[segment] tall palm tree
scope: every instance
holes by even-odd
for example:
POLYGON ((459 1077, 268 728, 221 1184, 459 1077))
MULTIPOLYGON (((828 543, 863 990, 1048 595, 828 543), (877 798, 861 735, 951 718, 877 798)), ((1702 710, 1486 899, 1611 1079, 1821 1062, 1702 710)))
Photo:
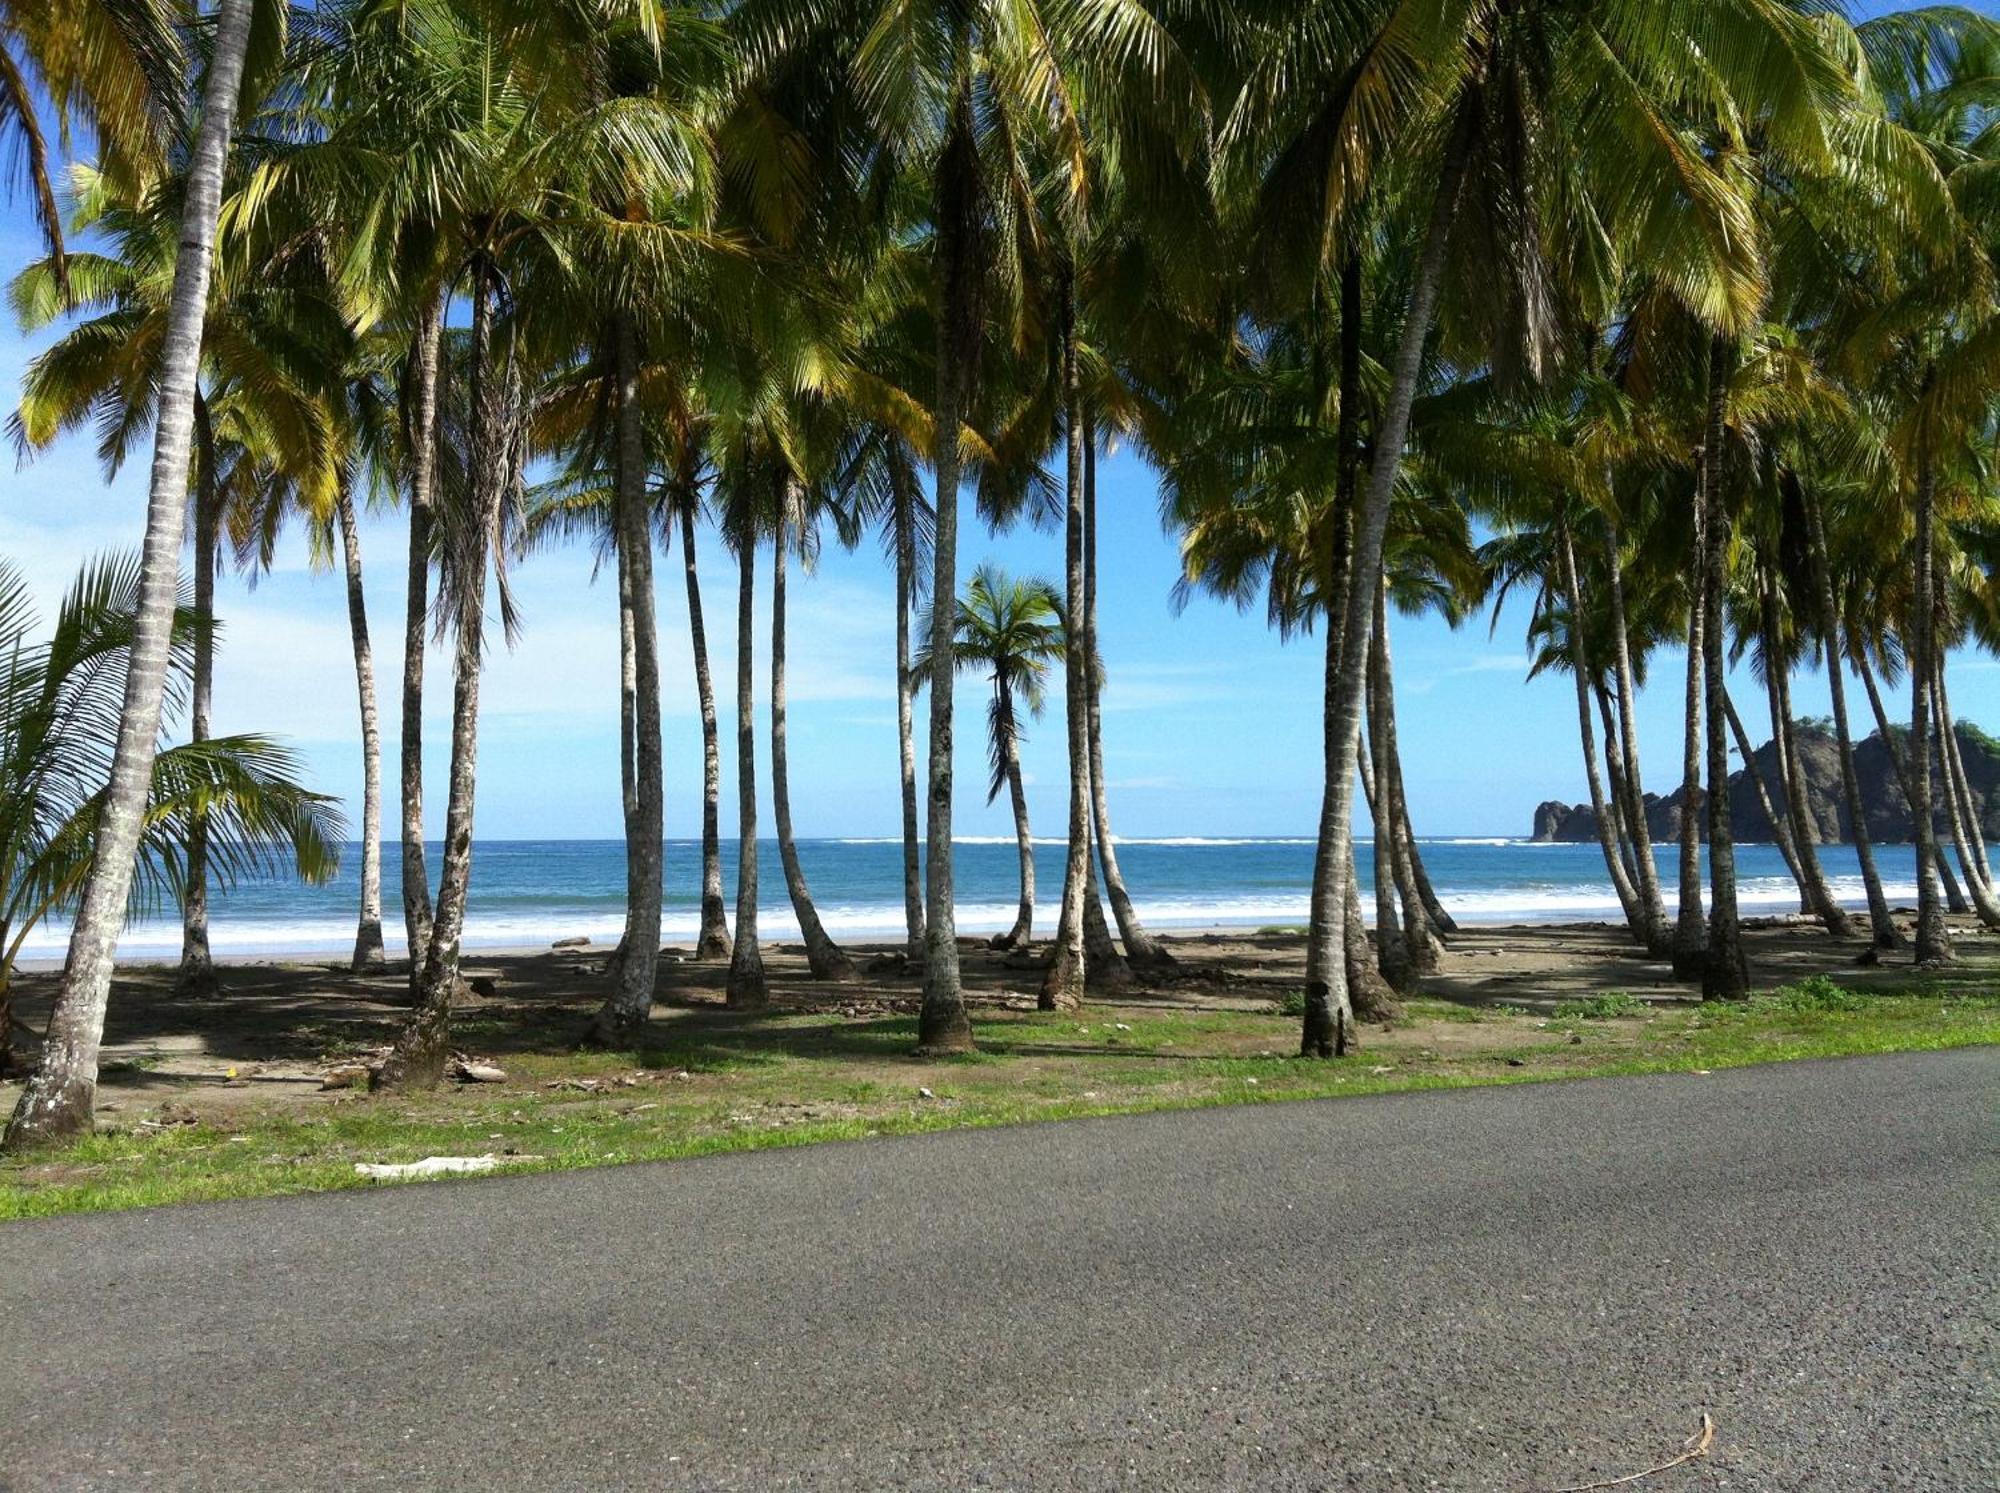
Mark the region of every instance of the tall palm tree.
MULTIPOLYGON (((1051 584, 1039 578, 1016 578, 990 563, 978 567, 957 605, 954 632, 955 667, 959 672, 987 674, 993 693, 988 715, 989 805, 1003 790, 1008 791, 1016 830, 1020 891, 1016 920, 1010 929, 990 940, 994 949, 1020 948, 1031 939, 1035 892, 1033 841, 1018 748, 1024 737, 1021 715, 1039 719, 1045 707, 1048 668, 1066 656, 1062 598, 1051 584)), ((930 658, 920 651, 915 664, 919 679, 929 671, 930 658)))
POLYGON ((183 529, 193 412, 222 186, 251 26, 251 0, 223 0, 186 177, 185 210, 162 349, 158 417, 133 642, 118 736, 91 865, 74 917, 69 954, 52 1013, 49 1041, 8 1125, 4 1144, 12 1150, 56 1141, 90 1128, 100 1048, 116 943, 141 841, 163 706, 183 529))
POLYGON ((787 685, 787 576, 793 547, 811 556, 813 542, 807 490, 789 469, 781 471, 774 507, 770 674, 772 797, 776 835, 789 896, 802 932, 809 968, 816 979, 843 981, 855 979, 853 962, 825 931, 812 898, 798 851, 792 823, 789 773, 787 685))

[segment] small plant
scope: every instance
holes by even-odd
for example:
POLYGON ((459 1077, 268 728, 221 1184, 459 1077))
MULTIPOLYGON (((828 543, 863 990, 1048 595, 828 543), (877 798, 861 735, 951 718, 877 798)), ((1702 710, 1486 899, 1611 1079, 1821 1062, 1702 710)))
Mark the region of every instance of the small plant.
POLYGON ((1780 987, 1771 992, 1769 999, 1776 1006, 1795 1013, 1845 1012, 1863 1009, 1868 1005, 1868 998, 1839 984, 1826 975, 1814 975, 1793 984, 1780 987))
POLYGON ((1306 1008, 1306 996, 1302 988, 1287 992, 1274 1003, 1278 1015, 1295 1018, 1303 1018, 1306 1008))
POLYGON ((1553 1018, 1560 1020, 1606 1020, 1637 1015, 1647 1010, 1647 1003, 1624 991, 1610 991, 1593 997, 1569 999, 1559 1003, 1554 1009, 1553 1018))

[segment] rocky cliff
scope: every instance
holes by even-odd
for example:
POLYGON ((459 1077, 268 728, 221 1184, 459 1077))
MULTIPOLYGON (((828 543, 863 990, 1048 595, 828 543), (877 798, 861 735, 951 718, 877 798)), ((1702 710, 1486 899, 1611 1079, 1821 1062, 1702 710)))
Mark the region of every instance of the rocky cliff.
MULTIPOLYGON (((1842 788, 1837 738, 1819 723, 1801 722, 1794 726, 1805 779, 1805 808, 1821 842, 1839 842, 1851 839, 1851 825, 1842 788)), ((1913 818, 1880 735, 1872 735, 1855 747, 1856 767, 1870 840, 1884 844, 1910 840, 1913 818)), ((1956 727, 1976 816, 1989 841, 2000 841, 2000 744, 1966 721, 1956 727)), ((1532 833, 1536 841, 1591 842, 1596 838, 1595 817, 1590 805, 1547 801, 1536 808, 1532 833)), ((1739 770, 1729 778, 1732 835, 1743 841, 1770 841, 1773 836, 1747 770, 1739 770)), ((1679 832, 1680 794, 1678 789, 1671 796, 1645 795, 1649 830, 1656 842, 1672 841, 1679 832)), ((1767 742, 1757 753, 1758 765, 1777 812, 1786 812, 1773 744, 1767 742)), ((1940 782, 1935 815, 1939 837, 1950 842, 1940 782)))

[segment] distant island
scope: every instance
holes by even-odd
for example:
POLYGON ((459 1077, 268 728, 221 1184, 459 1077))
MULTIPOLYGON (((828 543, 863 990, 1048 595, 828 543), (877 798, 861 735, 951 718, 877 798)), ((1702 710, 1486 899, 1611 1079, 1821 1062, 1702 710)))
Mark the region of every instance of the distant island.
MULTIPOLYGON (((1793 724, 1805 785, 1805 808, 1822 844, 1847 842, 1853 835, 1843 792, 1837 741, 1828 722, 1809 718, 1793 724)), ((1908 802, 1879 732, 1855 744, 1856 769, 1870 840, 1883 843, 1908 842, 1913 828, 1908 802)), ((1957 722, 1956 730, 1976 817, 1988 842, 2000 840, 2000 743, 1969 722, 1957 722)), ((1589 803, 1542 802, 1534 812, 1532 838, 1539 842, 1591 842, 1597 837, 1596 817, 1589 803)), ((1770 841, 1772 830, 1749 770, 1740 769, 1729 777, 1732 834, 1741 841, 1770 841)), ((1645 794, 1649 832, 1656 842, 1670 841, 1678 834, 1681 791, 1668 795, 1645 794)), ((1783 814, 1785 803, 1774 743, 1767 742, 1756 754, 1757 766, 1775 808, 1783 814)), ((1949 826, 1941 792, 1935 816, 1940 837, 1948 840, 1949 826)), ((1899 751, 1907 748, 1906 737, 1898 732, 1899 751)))

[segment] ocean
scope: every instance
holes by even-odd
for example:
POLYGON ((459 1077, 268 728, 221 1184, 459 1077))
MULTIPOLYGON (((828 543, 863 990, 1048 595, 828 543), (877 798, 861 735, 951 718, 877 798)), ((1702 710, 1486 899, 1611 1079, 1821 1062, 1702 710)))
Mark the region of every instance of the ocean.
MULTIPOLYGON (((1306 919, 1314 843, 1307 837, 1189 837, 1120 839, 1117 851, 1129 890, 1147 926, 1160 930, 1301 923, 1306 919)), ((536 947, 570 936, 615 943, 622 925, 624 866, 622 841, 486 841, 476 845, 464 946, 471 948, 536 947)), ((1461 922, 1486 924, 1617 919, 1620 913, 1597 844, 1550 844, 1502 838, 1440 837, 1421 840, 1422 854, 1441 900, 1461 922)), ((358 891, 359 847, 349 845, 336 881, 314 888, 286 876, 247 880, 211 896, 211 944, 217 955, 342 955, 351 948, 358 891)), ((802 840, 800 856, 822 920, 835 938, 857 942, 899 940, 903 935, 900 842, 892 837, 802 840)), ((1018 899, 1016 850, 1012 838, 971 838, 957 841, 958 930, 966 935, 999 932, 1011 925, 1018 899)), ((667 844, 663 943, 691 945, 698 925, 699 841, 673 840, 667 844)), ((1774 845, 1747 844, 1737 847, 1741 905, 1746 914, 1795 911, 1797 892, 1774 845)), ((798 938, 774 842, 760 842, 760 931, 768 941, 798 938)), ((121 940, 121 953, 140 958, 178 955, 180 930, 171 910, 133 923, 121 940)), ((1037 840, 1037 927, 1045 936, 1055 925, 1065 851, 1058 840, 1037 840)), ((1908 905, 1916 896, 1910 847, 1886 845, 1877 854, 1891 902, 1908 905)), ((1830 844, 1819 851, 1832 884, 1845 903, 1864 906, 1857 863, 1850 847, 1830 844)), ((385 939, 392 958, 403 951, 398 855, 394 843, 385 846, 385 939)), ((49 923, 29 937, 21 952, 28 962, 62 958, 67 927, 49 923)), ((1662 846, 1659 863, 1671 913, 1675 858, 1673 846, 1662 846)), ((1371 845, 1358 845, 1365 903, 1372 912, 1371 845)), ((724 841, 725 888, 733 889, 736 846, 724 841)))

